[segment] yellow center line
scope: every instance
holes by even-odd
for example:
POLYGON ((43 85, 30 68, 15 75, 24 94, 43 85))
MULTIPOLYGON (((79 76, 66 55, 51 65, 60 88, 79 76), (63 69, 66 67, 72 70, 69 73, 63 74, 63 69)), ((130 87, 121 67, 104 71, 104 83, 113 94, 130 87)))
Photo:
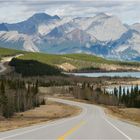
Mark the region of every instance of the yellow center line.
POLYGON ((72 128, 66 132, 61 136, 57 139, 59 140, 65 140, 66 136, 67 137, 77 130, 83 125, 87 122, 85 121, 80 121, 80 123, 79 123, 72 128))

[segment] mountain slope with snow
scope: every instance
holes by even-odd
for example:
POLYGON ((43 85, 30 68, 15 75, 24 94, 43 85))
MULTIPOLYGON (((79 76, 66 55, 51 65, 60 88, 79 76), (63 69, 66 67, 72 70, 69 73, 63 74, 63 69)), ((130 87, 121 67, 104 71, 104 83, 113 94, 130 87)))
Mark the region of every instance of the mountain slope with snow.
POLYGON ((103 41, 109 41, 118 39, 123 33, 127 31, 127 29, 121 22, 118 18, 114 16, 109 16, 104 14, 100 14, 96 16, 95 19, 89 27, 88 26, 87 32, 96 37, 98 40, 103 41))
POLYGON ((135 23, 137 24, 133 24, 130 28, 135 30, 139 32, 140 34, 140 23, 135 23))
POLYGON ((55 16, 51 16, 45 13, 38 13, 30 17, 26 20, 21 22, 12 24, 4 23, 0 24, 0 45, 5 47, 10 48, 20 49, 28 51, 37 51, 49 53, 63 54, 68 53, 85 53, 97 55, 113 59, 130 60, 139 60, 140 52, 140 22, 132 25, 127 25, 122 23, 116 16, 108 15, 104 13, 100 13, 93 17, 86 17, 68 18, 70 17, 61 18, 56 15, 55 16))
POLYGON ((134 59, 140 56, 140 33, 138 31, 132 30, 131 29, 126 32, 117 40, 112 44, 113 50, 118 54, 120 54, 123 59, 125 59, 129 60, 134 59))
POLYGON ((0 42, 1 46, 2 46, 10 48, 19 49, 28 51, 37 52, 38 50, 38 49, 34 44, 30 37, 29 36, 24 34, 20 34, 16 31, 8 31, 10 32, 1 31, 0 34, 0 42))
POLYGON ((0 31, 8 31, 8 29, 4 23, 1 23, 0 26, 0 31))
POLYGON ((10 31, 18 31, 20 33, 31 35, 37 33, 38 29, 38 26, 42 24, 50 24, 50 22, 55 22, 61 19, 57 16, 51 16, 47 14, 43 13, 38 13, 36 14, 35 14, 31 17, 24 21, 18 23, 12 24, 5 24, 5 25, 8 29, 10 31))

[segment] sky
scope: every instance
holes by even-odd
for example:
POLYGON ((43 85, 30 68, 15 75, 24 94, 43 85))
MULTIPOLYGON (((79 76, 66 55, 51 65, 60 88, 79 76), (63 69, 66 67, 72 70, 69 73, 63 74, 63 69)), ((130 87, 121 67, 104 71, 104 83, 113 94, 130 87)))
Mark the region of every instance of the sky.
POLYGON ((10 0, 0 0, 0 20, 1 24, 3 22, 14 23, 22 21, 28 18, 34 14, 37 13, 44 12, 51 15, 57 15, 61 17, 90 17, 94 16, 99 13, 103 12, 108 14, 111 15, 116 15, 122 22, 127 24, 140 23, 140 0, 60 0, 10 0))

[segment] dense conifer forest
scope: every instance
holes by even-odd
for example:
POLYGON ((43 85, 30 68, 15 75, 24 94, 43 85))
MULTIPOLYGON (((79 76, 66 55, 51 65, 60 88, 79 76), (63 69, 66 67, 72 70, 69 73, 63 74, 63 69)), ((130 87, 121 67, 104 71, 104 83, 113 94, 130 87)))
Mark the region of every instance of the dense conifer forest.
POLYGON ((138 85, 134 86, 131 87, 131 90, 127 89, 127 90, 123 88, 120 86, 118 90, 115 86, 113 93, 109 93, 104 89, 100 86, 98 86, 87 83, 83 83, 77 86, 72 86, 74 87, 69 88, 69 93, 72 94, 75 98, 82 99, 90 101, 94 103, 108 105, 114 106, 118 106, 131 107, 140 108, 140 91, 138 87, 138 85))
POLYGON ((35 80, 37 81, 30 83, 32 82, 25 83, 25 81, 23 80, 18 79, 14 80, 10 79, 1 79, 0 82, 0 115, 4 116, 5 118, 9 118, 13 116, 15 112, 23 112, 27 110, 32 109, 41 105, 45 104, 45 99, 39 96, 38 89, 38 80, 35 80))
POLYGON ((62 75, 60 69, 59 69, 56 67, 46 64, 33 60, 24 60, 13 58, 11 62, 10 61, 9 65, 14 67, 16 72, 22 74, 22 76, 36 76, 51 75, 49 76, 56 75, 62 75))

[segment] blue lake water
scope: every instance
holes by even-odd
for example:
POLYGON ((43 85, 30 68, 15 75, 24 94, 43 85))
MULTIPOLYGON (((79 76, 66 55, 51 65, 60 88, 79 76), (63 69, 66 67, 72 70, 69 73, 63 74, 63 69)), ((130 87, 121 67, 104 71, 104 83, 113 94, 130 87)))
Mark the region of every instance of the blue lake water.
POLYGON ((77 76, 94 77, 104 77, 102 76, 109 77, 133 77, 140 78, 140 72, 99 72, 95 73, 67 73, 70 74, 77 76))

